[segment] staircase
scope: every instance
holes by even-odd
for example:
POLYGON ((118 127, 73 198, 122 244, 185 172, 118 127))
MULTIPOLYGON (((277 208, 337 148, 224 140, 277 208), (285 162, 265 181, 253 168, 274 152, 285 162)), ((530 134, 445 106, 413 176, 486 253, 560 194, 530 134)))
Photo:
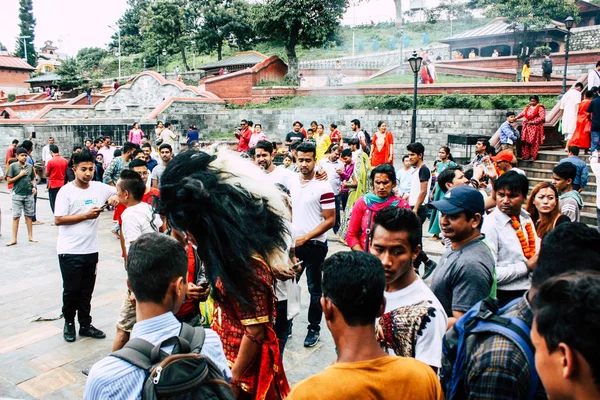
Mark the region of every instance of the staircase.
MULTIPOLYGON (((538 159, 534 162, 519 162, 519 168, 525 171, 530 183, 530 192, 539 183, 543 181, 552 181, 552 170, 559 160, 567 157, 566 151, 560 149, 552 149, 550 150, 539 150, 538 159)), ((584 207, 581 214, 581 222, 596 228, 598 225, 596 210, 596 190, 597 184, 596 177, 592 172, 589 166, 589 155, 583 155, 581 149, 580 158, 586 162, 588 166, 589 176, 588 183, 581 195, 584 202, 584 207)))

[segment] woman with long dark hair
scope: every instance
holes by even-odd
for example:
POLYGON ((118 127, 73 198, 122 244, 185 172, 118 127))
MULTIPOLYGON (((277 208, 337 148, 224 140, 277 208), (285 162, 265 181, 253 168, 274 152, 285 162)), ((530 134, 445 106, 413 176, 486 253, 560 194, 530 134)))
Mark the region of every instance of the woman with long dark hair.
POLYGON ((381 164, 387 163, 393 165, 394 161, 394 139, 392 133, 387 130, 387 123, 383 121, 378 121, 378 130, 373 135, 373 137, 370 158, 372 167, 376 167, 381 164))
POLYGON ((551 182, 541 182, 535 187, 531 193, 527 203, 526 209, 535 225, 535 230, 539 238, 541 239, 558 225, 565 222, 571 222, 570 218, 560 213, 558 190, 551 182))
POLYGON ((275 276, 289 260, 285 250, 286 227, 284 219, 289 212, 285 206, 281 193, 274 185, 264 185, 262 170, 228 150, 213 150, 215 154, 199 151, 181 153, 169 163, 161 178, 159 210, 167 219, 173 228, 188 235, 196 244, 199 258, 204 262, 215 302, 215 309, 211 326, 221 337, 227 359, 232 369, 234 393, 238 399, 281 399, 287 396, 289 388, 281 360, 278 342, 274 329, 276 299, 274 291, 275 276))

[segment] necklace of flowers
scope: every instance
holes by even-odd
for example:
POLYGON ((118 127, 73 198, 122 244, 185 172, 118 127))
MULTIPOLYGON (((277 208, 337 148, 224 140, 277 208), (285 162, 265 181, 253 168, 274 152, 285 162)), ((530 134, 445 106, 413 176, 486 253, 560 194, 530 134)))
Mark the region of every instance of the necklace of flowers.
POLYGON ((519 220, 516 216, 511 216, 511 224, 516 233, 521 245, 524 254, 527 259, 531 258, 535 255, 536 249, 535 235, 533 231, 533 226, 531 222, 526 222, 525 229, 527 233, 528 238, 526 239, 519 220))

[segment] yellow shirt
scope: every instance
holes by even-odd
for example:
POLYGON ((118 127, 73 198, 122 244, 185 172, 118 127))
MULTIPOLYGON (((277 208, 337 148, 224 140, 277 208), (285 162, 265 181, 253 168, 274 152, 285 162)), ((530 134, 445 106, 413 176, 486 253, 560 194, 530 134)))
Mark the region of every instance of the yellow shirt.
POLYGON ((299 383, 295 386, 288 397, 288 400, 347 400, 352 399, 405 400, 442 400, 444 396, 438 379, 432 368, 416 359, 392 356, 388 356, 372 360, 347 363, 337 363, 327 368, 322 372, 299 383))
POLYGON ((325 158, 325 153, 331 144, 331 140, 329 134, 325 133, 324 133, 320 136, 315 133, 313 137, 316 143, 316 157, 317 161, 321 160, 321 159, 325 158))

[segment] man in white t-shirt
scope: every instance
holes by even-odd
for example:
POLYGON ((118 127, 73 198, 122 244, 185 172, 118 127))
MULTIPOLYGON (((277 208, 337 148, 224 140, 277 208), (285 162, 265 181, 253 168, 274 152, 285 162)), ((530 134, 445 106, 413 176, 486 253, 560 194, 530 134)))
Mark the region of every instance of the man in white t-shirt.
MULTIPOLYGON (((595 151, 590 158, 590 166, 594 175, 595 175, 597 179, 600 175, 600 162, 597 151, 595 151)), ((600 185, 596 185, 596 205, 598 230, 600 231, 600 185)))
POLYGON ((173 148, 175 145, 175 140, 177 136, 171 129, 171 123, 167 122, 165 125, 165 127, 162 131, 159 138, 163 140, 162 144, 168 144, 173 148))
POLYGON ((160 183, 160 179, 168 164, 173 158, 173 153, 172 146, 164 143, 159 146, 160 155, 162 162, 155 166, 152 171, 151 178, 153 188, 158 188, 160 183))
POLYGON ((369 151, 368 146, 366 139, 365 133, 361 128, 361 124, 359 119, 353 119, 351 122, 351 129, 353 133, 352 139, 357 139, 359 140, 361 149, 367 153, 368 155, 369 151))
POLYGON ((73 342, 76 338, 74 321, 77 314, 80 327, 78 335, 101 339, 107 337, 104 333, 91 325, 91 301, 96 279, 96 271, 98 260, 98 237, 99 215, 105 210, 104 206, 107 201, 111 205, 117 205, 116 188, 100 182, 92 181, 95 167, 94 159, 87 148, 72 157, 75 180, 62 187, 57 195, 54 212, 55 218, 55 223, 59 228, 57 243, 57 251, 63 282, 63 306, 62 310, 65 321, 63 336, 67 342, 73 342))
POLYGON ((277 167, 273 162, 273 155, 274 151, 272 143, 266 140, 262 140, 257 143, 255 147, 254 160, 255 164, 264 170, 267 176, 267 181, 274 184, 279 184, 285 187, 289 192, 290 188, 291 179, 297 179, 298 174, 282 166, 277 167))
POLYGON ((386 303, 385 312, 377 323, 376 333, 379 341, 390 354, 406 357, 413 357, 429 365, 435 370, 441 368, 442 341, 447 325, 447 316, 442 305, 421 278, 416 273, 412 265, 421 250, 422 229, 418 216, 410 210, 390 207, 378 212, 374 219, 370 252, 381 260, 385 271, 386 281, 385 293, 386 303))
POLYGON ((326 233, 335 224, 335 198, 331 186, 328 182, 315 179, 316 150, 315 146, 309 143, 302 143, 297 148, 297 162, 300 172, 295 179, 291 179, 290 188, 292 203, 292 222, 296 230, 296 256, 303 261, 303 267, 307 274, 308 289, 311 297, 308 313, 308 331, 304 344, 305 348, 315 346, 319 339, 322 310, 320 302, 322 294, 321 280, 322 276, 321 265, 327 254, 328 249, 326 237, 326 233))
POLYGON ((333 145, 328 156, 318 162, 317 170, 321 170, 327 173, 328 179, 333 191, 335 199, 335 213, 336 217, 333 229, 334 233, 337 233, 340 227, 340 199, 341 179, 339 171, 344 171, 344 165, 340 158, 341 150, 339 146, 333 145))
POLYGON ((103 140, 103 147, 98 150, 98 154, 101 154, 103 157, 103 166, 106 170, 107 167, 113 159, 114 157, 114 151, 116 150, 115 146, 111 147, 111 139, 109 136, 105 136, 103 140))
MULTIPOLYGON (((425 148, 421 143, 417 142, 407 145, 409 161, 414 168, 411 177, 410 191, 408 201, 411 208, 418 216, 422 225, 426 221, 428 214, 427 204, 429 201, 432 177, 431 172, 424 162, 424 156, 425 148)), ((421 249, 415 261, 415 269, 422 263, 424 264, 424 269, 423 280, 431 275, 437 266, 435 262, 429 258, 425 252, 421 249)))
POLYGON ((44 163, 44 165, 47 165, 47 163, 52 157, 50 150, 50 145, 56 144, 55 143, 55 139, 51 136, 48 140, 48 144, 43 147, 42 152, 42 159, 44 163))

